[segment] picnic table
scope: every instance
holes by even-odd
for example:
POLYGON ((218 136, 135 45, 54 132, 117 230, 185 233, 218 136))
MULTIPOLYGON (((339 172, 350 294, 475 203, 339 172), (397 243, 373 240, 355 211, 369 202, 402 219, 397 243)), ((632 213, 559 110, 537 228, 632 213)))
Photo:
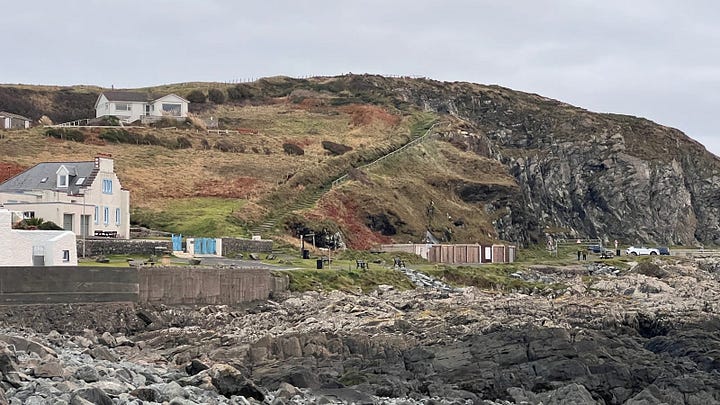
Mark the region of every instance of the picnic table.
POLYGON ((117 231, 113 230, 94 230, 94 235, 98 237, 105 237, 116 238, 117 236, 117 231))

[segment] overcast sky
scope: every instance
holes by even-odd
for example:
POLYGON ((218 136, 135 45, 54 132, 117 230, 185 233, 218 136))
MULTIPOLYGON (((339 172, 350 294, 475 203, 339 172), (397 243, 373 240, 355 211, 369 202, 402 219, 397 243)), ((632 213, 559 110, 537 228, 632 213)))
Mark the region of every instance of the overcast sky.
POLYGON ((645 117, 662 124, 678 128, 719 156, 720 86, 720 4, 711 0, 565 0, 537 1, 468 0, 462 1, 393 0, 339 1, 270 0, 246 2, 231 0, 126 0, 119 2, 100 0, 3 1, 0 34, 3 44, 0 56, 0 82, 63 85, 86 84, 121 87, 137 87, 188 81, 227 81, 277 75, 297 76, 342 74, 347 72, 424 76, 439 80, 496 84, 561 100, 593 111, 621 113, 645 117))

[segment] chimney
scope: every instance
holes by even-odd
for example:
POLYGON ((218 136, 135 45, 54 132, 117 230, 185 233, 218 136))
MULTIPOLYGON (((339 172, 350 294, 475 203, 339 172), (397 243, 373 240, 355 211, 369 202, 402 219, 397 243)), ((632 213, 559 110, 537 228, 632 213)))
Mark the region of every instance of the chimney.
POLYGON ((94 165, 95 169, 106 172, 114 172, 114 162, 111 154, 107 153, 98 153, 94 160, 94 165))

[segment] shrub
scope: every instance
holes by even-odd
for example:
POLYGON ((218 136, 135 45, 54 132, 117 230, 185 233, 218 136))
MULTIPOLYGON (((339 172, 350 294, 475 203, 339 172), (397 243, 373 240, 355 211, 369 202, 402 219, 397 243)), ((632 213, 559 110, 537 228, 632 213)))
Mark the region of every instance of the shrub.
POLYGON ((13 227, 16 229, 31 230, 61 230, 64 229, 51 221, 46 221, 41 218, 28 218, 21 221, 13 227))
POLYGON ((206 101, 206 95, 200 90, 193 90, 187 95, 186 99, 192 103, 205 103, 206 101))
POLYGON ((156 136, 152 134, 148 134, 143 137, 141 137, 141 140, 143 144, 159 146, 165 146, 163 141, 159 138, 156 136))
POLYGON ((53 122, 48 116, 44 115, 38 120, 39 124, 47 126, 49 125, 53 125, 53 122))
POLYGON ((91 120, 91 125, 104 126, 118 126, 120 125, 120 121, 118 117, 114 116, 103 116, 101 117, 94 119, 96 120, 91 120))
POLYGON ((227 89, 228 99, 236 101, 241 101, 250 99, 256 96, 255 92, 247 85, 243 84, 238 84, 237 86, 231 87, 227 89))
POLYGON ((169 116, 163 116, 162 118, 152 124, 153 127, 158 128, 184 128, 187 126, 186 121, 181 118, 176 119, 176 118, 169 116))
POLYGON ((213 88, 208 91, 208 99, 212 102, 216 104, 224 104, 227 98, 225 94, 222 90, 213 88))
POLYGON ((206 150, 207 150, 211 149, 210 145, 207 139, 202 139, 200 143, 201 147, 201 149, 206 150))
POLYGON ((142 136, 134 133, 129 132, 123 129, 108 129, 101 132, 97 137, 108 142, 131 144, 140 144, 145 142, 142 136))
POLYGON ((192 143, 191 142, 188 138, 180 136, 176 140, 178 150, 179 149, 187 149, 192 147, 192 143))
POLYGON ((222 152, 232 152, 236 151, 236 146, 231 143, 227 141, 223 140, 220 140, 215 143, 214 148, 222 152))
POLYGON ((284 143, 283 145, 283 149, 287 155, 295 155, 299 156, 304 155, 304 150, 299 146, 295 144, 291 143, 284 143))
POLYGON ((329 152, 332 156, 338 156, 353 150, 353 148, 345 145, 336 143, 331 141, 322 141, 322 147, 329 152))
POLYGON ((45 131, 45 135, 51 137, 58 139, 73 141, 78 142, 85 142, 85 134, 81 131, 77 129, 63 128, 49 128, 45 131))

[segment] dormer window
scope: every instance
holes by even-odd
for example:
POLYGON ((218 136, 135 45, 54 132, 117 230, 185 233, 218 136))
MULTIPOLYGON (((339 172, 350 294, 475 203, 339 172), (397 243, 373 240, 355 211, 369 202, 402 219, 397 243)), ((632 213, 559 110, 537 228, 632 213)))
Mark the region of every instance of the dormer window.
POLYGON ((69 170, 63 165, 61 165, 59 169, 58 169, 56 173, 57 175, 57 187, 60 188, 66 188, 68 187, 69 179, 69 170))

